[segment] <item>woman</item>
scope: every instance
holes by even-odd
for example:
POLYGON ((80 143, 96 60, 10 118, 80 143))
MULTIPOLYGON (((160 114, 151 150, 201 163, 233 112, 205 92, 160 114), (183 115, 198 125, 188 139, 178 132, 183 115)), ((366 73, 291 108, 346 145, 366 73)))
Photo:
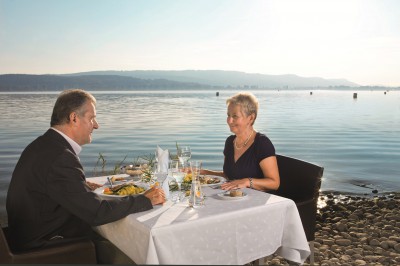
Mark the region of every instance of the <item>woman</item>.
POLYGON ((224 150, 224 160, 223 171, 202 170, 202 174, 216 175, 224 177, 229 181, 222 184, 221 188, 225 190, 229 190, 247 187, 263 191, 277 190, 280 184, 279 174, 274 146, 267 136, 254 130, 253 126, 257 117, 258 109, 258 101, 253 94, 246 92, 238 93, 227 100, 227 123, 231 132, 235 134, 230 136, 226 139, 224 150))

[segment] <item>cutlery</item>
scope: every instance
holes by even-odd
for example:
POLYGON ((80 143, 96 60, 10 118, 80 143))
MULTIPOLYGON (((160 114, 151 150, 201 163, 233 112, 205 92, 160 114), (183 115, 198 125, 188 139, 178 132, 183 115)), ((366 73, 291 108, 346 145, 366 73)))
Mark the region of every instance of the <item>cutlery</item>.
POLYGON ((108 176, 107 179, 110 184, 110 188, 113 188, 113 184, 110 178, 108 176))

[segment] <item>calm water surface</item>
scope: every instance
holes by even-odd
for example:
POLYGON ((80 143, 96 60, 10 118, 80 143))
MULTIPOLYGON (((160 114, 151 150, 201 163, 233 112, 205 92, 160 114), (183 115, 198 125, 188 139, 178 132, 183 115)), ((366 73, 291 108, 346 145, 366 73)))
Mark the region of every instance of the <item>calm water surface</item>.
MULTIPOLYGON (((334 91, 312 90, 302 91, 253 91, 260 101, 259 114, 255 124, 256 130, 266 134, 274 143, 277 153, 299 158, 324 166, 325 170, 321 190, 333 190, 354 193, 370 193, 371 189, 377 189, 381 192, 388 191, 400 191, 400 173, 398 165, 400 161, 400 91, 358 91, 358 98, 353 100, 353 91, 334 91)), ((134 92, 93 92, 98 101, 97 114, 100 128, 93 133, 93 143, 84 146, 80 157, 88 176, 95 176, 95 165, 101 152, 106 160, 106 168, 111 169, 126 156, 125 163, 132 162, 140 156, 153 154, 157 145, 174 153, 176 141, 181 145, 190 145, 193 152, 192 158, 202 160, 205 168, 221 169, 223 158, 222 152, 226 137, 231 134, 226 123, 226 100, 234 91, 220 91, 219 97, 212 91, 136 91, 134 92)), ((14 94, 0 93, 1 126, 0 131, 0 214, 5 212, 5 199, 9 181, 13 170, 22 150, 32 141, 48 129, 53 105, 59 93, 48 93, 14 94)))

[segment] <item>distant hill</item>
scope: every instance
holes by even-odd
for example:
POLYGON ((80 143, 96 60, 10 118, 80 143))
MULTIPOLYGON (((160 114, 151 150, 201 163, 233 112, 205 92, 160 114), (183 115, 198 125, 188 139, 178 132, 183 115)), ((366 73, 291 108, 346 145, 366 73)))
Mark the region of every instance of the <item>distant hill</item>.
POLYGON ((341 86, 356 87, 360 85, 343 79, 325 79, 317 77, 302 77, 295 75, 270 75, 249 73, 234 71, 210 70, 193 70, 173 71, 145 70, 136 70, 134 71, 99 71, 83 72, 72 74, 67 74, 66 76, 99 75, 113 75, 126 76, 143 79, 165 79, 180 82, 191 82, 213 86, 221 86, 225 87, 229 86, 234 87, 242 87, 244 86, 275 89, 278 88, 302 88, 325 87, 341 86))
POLYGON ((72 88, 80 88, 88 90, 131 90, 194 89, 289 89, 316 88, 326 88, 330 89, 359 87, 359 85, 344 79, 326 79, 315 77, 311 77, 307 78, 294 75, 272 75, 254 74, 235 71, 207 70, 162 71, 152 70, 147 71, 141 70, 134 71, 96 71, 76 73, 53 75, 10 74, 0 75, 0 91, 57 91, 72 88))
POLYGON ((0 75, 0 91, 55 91, 73 88, 80 88, 88 90, 135 90, 158 89, 191 89, 208 88, 209 86, 188 82, 180 82, 162 79, 141 79, 127 76, 113 75, 74 75, 70 76, 64 75, 39 75, 17 74, 7 74, 5 75, 0 75))

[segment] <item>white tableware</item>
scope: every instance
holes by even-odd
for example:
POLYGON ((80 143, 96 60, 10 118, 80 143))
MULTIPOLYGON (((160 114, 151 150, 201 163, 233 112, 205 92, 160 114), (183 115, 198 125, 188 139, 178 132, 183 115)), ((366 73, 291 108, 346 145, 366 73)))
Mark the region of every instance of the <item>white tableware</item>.
POLYGON ((105 187, 100 187, 93 191, 94 192, 99 195, 103 197, 125 197, 128 195, 114 195, 104 194, 104 191, 105 187))
MULTIPOLYGON (((103 197, 125 197, 130 195, 122 195, 108 194, 104 194, 104 189, 110 187, 108 186, 102 186, 104 187, 100 187, 94 190, 93 192, 103 197)), ((138 194, 142 194, 149 188, 147 188, 143 186, 139 186, 139 187, 143 187, 144 189, 144 191, 138 194)), ((135 195, 134 193, 133 195, 135 195)))
POLYGON ((199 176, 200 180, 205 177, 209 177, 214 179, 218 179, 220 181, 216 183, 205 184, 207 183, 202 183, 201 186, 217 186, 225 182, 226 181, 225 178, 219 176, 209 175, 201 175, 199 176))

